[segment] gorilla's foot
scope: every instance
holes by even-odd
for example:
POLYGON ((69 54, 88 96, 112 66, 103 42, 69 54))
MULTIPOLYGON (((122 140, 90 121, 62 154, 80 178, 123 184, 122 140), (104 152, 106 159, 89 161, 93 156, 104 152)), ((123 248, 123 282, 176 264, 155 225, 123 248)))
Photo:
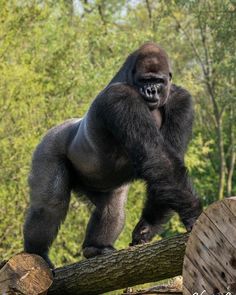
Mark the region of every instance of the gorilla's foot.
POLYGON ((136 226, 132 234, 132 243, 130 243, 130 246, 138 245, 139 244, 143 244, 151 241, 151 240, 157 232, 157 227, 150 224, 146 221, 143 219, 141 219, 136 226))
POLYGON ((116 250, 113 246, 100 247, 96 246, 97 247, 91 246, 89 247, 87 247, 83 248, 83 253, 86 258, 96 257, 94 256, 96 256, 110 253, 116 250))

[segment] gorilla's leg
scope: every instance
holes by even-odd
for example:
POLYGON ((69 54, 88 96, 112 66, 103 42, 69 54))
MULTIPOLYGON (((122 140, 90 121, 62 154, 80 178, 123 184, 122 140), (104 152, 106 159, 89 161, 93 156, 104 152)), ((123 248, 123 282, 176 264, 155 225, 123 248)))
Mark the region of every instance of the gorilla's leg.
POLYGON ((38 254, 44 258, 52 268, 53 266, 48 257, 49 248, 56 236, 61 223, 64 219, 66 215, 70 198, 70 191, 68 167, 67 167, 66 163, 56 157, 50 157, 44 154, 45 155, 39 153, 34 157, 31 174, 29 178, 30 192, 31 197, 30 206, 28 210, 24 227, 24 248, 26 252, 38 254))
POLYGON ((125 210, 124 208, 126 201, 128 189, 128 186, 123 186, 110 193, 99 193, 95 194, 90 198, 96 207, 92 215, 88 224, 86 232, 86 236, 83 245, 83 252, 85 257, 87 258, 107 253, 111 251, 114 251, 113 244, 119 235, 123 228, 125 219, 125 210))

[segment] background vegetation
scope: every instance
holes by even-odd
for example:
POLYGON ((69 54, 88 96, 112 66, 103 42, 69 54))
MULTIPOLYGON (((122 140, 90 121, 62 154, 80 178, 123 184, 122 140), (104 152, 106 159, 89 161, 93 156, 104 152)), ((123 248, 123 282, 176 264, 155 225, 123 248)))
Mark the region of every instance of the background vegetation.
MULTIPOLYGON (((51 127, 68 118, 83 116, 94 98, 110 80, 124 61, 125 57, 145 41, 152 40, 162 45, 168 52, 172 62, 174 83, 181 85, 191 92, 195 101, 196 115, 194 134, 186 159, 187 164, 198 192, 206 206, 214 201, 236 193, 235 152, 236 80, 236 48, 235 43, 236 29, 236 2, 227 0, 164 0, 129 1, 121 0, 85 0, 81 1, 63 0, 57 1, 32 0, 0 0, 0 160, 1 164, 0 177, 0 261, 22 250, 22 228, 24 213, 28 203, 27 176, 29 172, 32 153, 43 134, 51 127)), ((91 207, 73 197, 69 214, 51 251, 53 261, 58 265, 74 262, 81 259, 81 244, 91 207)), ((127 219, 126 226, 116 245, 119 249, 127 246, 131 238, 131 232, 139 217, 146 190, 141 182, 136 182, 130 190, 127 208, 127 219)), ((175 216, 166 227, 163 236, 170 235, 184 230, 175 216)))

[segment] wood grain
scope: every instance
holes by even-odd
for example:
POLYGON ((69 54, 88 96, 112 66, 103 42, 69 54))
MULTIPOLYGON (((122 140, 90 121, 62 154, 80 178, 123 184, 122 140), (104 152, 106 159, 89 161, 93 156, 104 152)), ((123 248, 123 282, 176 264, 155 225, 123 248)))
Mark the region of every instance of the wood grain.
POLYGON ((52 283, 53 279, 52 273, 45 261, 41 257, 37 255, 24 253, 21 253, 16 255, 9 260, 4 265, 0 270, 0 294, 7 294, 14 295, 18 294, 33 295, 46 295, 48 289, 52 283))
POLYGON ((228 295, 232 294, 236 294, 236 197, 231 197, 214 203, 205 210, 201 215, 195 224, 187 243, 183 267, 183 295, 187 295, 196 293, 200 294, 202 293, 211 295, 219 293, 225 294, 229 291, 228 295))

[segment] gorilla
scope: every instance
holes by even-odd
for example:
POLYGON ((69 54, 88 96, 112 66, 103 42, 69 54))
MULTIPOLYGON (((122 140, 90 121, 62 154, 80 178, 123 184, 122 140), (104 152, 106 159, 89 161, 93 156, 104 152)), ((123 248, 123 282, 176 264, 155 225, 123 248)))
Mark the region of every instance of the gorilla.
POLYGON ((33 156, 31 172, 29 177, 30 195, 30 206, 28 210, 24 227, 24 247, 26 252, 41 255, 51 267, 53 266, 48 256, 49 249, 58 232, 60 225, 66 217, 70 199, 71 191, 84 194, 95 206, 87 227, 83 248, 83 255, 88 258, 115 250, 113 245, 123 228, 125 219, 124 210, 129 183, 137 179, 141 179, 145 181, 147 189, 147 199, 139 221, 133 231, 131 245, 149 242, 155 235, 161 231, 161 225, 167 221, 173 211, 177 212, 186 229, 190 231, 195 221, 201 212, 201 203, 193 188, 184 163, 184 156, 191 136, 194 113, 191 96, 186 90, 171 83, 172 75, 167 54, 160 46, 149 41, 129 55, 122 67, 111 81, 99 94, 92 103, 86 115, 81 119, 71 119, 49 130, 37 147, 33 156))

